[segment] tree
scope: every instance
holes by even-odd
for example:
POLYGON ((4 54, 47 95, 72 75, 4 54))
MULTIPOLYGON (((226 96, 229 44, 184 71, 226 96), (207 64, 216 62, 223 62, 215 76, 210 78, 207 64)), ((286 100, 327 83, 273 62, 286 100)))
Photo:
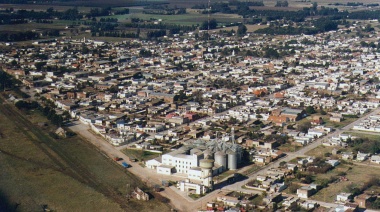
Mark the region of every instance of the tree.
POLYGON ((312 7, 313 12, 314 11, 317 11, 318 3, 317 2, 313 2, 312 7))
POLYGON ((109 90, 111 93, 117 93, 118 91, 118 86, 114 85, 112 85, 109 90))
POLYGON ((307 106, 305 110, 307 114, 310 114, 308 115, 312 114, 316 113, 316 112, 313 106, 307 106))
POLYGON ((150 51, 145 49, 141 49, 139 53, 140 57, 148 57, 152 56, 152 52, 150 51))
POLYGON ((201 26, 201 30, 216 29, 217 27, 217 23, 216 19, 212 19, 209 21, 204 21, 201 26))
POLYGON ((286 167, 284 166, 288 163, 285 161, 281 161, 283 162, 280 162, 279 166, 282 167, 286 167))
POLYGON ((291 183, 288 188, 290 193, 294 194, 298 191, 296 190, 301 186, 297 185, 299 184, 291 183))
POLYGON ((247 30, 247 28, 244 24, 240 24, 238 27, 237 34, 239 36, 244 36, 246 34, 247 30))
POLYGON ((302 181, 302 183, 304 183, 309 184, 313 182, 313 180, 312 176, 308 175, 306 176, 305 177, 302 181))
POLYGON ((309 132, 308 131, 311 127, 311 123, 309 122, 306 122, 298 124, 297 129, 299 131, 305 133, 309 132))
POLYGON ((34 64, 37 70, 41 70, 44 65, 45 67, 46 63, 47 62, 37 62, 34 64))

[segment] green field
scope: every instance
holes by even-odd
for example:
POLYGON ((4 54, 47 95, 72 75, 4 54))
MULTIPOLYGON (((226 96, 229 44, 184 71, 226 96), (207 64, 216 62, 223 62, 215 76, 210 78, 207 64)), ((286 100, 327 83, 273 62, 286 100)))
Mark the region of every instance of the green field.
POLYGON ((306 155, 310 156, 321 157, 325 157, 325 153, 332 153, 332 150, 338 147, 330 147, 321 145, 317 147, 307 152, 306 151, 306 155))
MULTIPOLYGON (((208 16, 205 14, 190 13, 186 14, 178 15, 164 15, 152 14, 134 13, 130 13, 132 14, 110 16, 100 17, 98 18, 117 18, 120 23, 124 23, 129 22, 131 18, 137 18, 145 20, 156 19, 158 20, 161 19, 163 23, 170 24, 187 25, 191 26, 192 25, 200 24, 204 21, 208 20, 208 16)), ((242 18, 236 15, 230 14, 215 14, 210 17, 210 18, 215 19, 220 23, 242 22, 243 20, 242 18)))
POLYGON ((364 132, 358 131, 348 131, 350 132, 346 132, 344 133, 349 134, 355 137, 366 138, 368 138, 370 140, 380 140, 380 133, 376 134, 377 133, 369 133, 362 131, 364 132))
POLYGON ((123 149, 122 152, 123 152, 129 157, 135 158, 139 160, 140 161, 145 161, 153 159, 161 155, 158 153, 157 153, 146 151, 134 149, 123 149))
POLYGON ((50 137, 45 131, 49 131, 50 127, 40 128, 33 123, 44 121, 38 112, 32 112, 27 115, 34 122, 29 122, 22 113, 18 112, 13 105, 6 104, 0 98, 0 167, 2 171, 0 175, 0 211, 42 211, 42 207, 57 211, 130 211, 138 207, 140 211, 169 211, 169 207, 155 199, 147 202, 129 201, 125 198, 125 194, 129 194, 136 186, 147 188, 139 179, 105 156, 79 136, 57 140, 50 137))
POLYGON ((368 180, 372 177, 378 176, 380 171, 380 167, 376 168, 364 166, 354 165, 353 166, 349 165, 342 164, 337 166, 334 170, 330 171, 325 174, 320 174, 315 177, 318 179, 327 179, 333 176, 337 176, 338 172, 347 172, 346 178, 347 176, 348 181, 342 181, 334 183, 329 184, 329 186, 319 191, 315 195, 310 198, 312 199, 322 201, 330 202, 334 202, 336 198, 336 195, 342 192, 347 192, 347 186, 351 184, 362 185, 368 180))

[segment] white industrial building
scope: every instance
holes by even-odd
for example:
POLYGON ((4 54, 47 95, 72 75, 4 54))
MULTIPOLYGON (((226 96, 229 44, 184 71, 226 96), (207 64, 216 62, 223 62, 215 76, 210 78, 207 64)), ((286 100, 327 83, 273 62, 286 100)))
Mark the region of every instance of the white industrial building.
MULTIPOLYGON (((200 140, 196 140, 190 145, 184 146, 172 152, 165 154, 158 158, 150 160, 146 162, 146 167, 152 169, 156 169, 158 174, 170 175, 176 173, 186 174, 188 179, 197 181, 196 183, 184 182, 179 187, 187 189, 187 185, 194 187, 199 182, 211 189, 213 185, 212 177, 217 175, 227 170, 236 170, 242 159, 242 147, 234 142, 226 142, 218 139, 214 139, 207 142, 200 140)), ((196 191, 201 191, 202 189, 197 187, 196 191)))

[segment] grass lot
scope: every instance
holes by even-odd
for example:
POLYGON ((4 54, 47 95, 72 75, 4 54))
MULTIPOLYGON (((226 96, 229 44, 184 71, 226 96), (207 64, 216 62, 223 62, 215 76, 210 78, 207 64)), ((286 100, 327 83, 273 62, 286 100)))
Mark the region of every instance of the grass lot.
POLYGON ((68 25, 72 24, 72 21, 70 21, 58 20, 60 21, 54 20, 52 24, 36 23, 30 23, 11 25, 3 25, 1 26, 1 30, 4 32, 20 32, 36 30, 45 30, 54 29, 65 30, 66 25, 68 25))
MULTIPOLYGON (((16 112, 12 114, 8 111, 15 111, 14 106, 4 105, 0 99, 0 168, 2 172, 0 176, 0 211, 13 211, 17 206, 17 211, 41 211, 44 204, 47 208, 57 211, 127 211, 137 207, 141 211, 152 211, 157 210, 168 211, 169 207, 156 200, 142 203, 134 200, 127 202, 124 196, 136 186, 144 187, 140 180, 115 163, 111 159, 107 158, 91 145, 78 136, 55 140, 33 123, 48 121, 37 112, 32 112, 27 115, 32 121, 20 122, 22 115, 16 112)), ((49 127, 43 129, 48 131, 49 127)))
POLYGON ((343 192, 347 192, 346 187, 351 184, 361 185, 373 176, 378 176, 380 172, 380 168, 371 168, 366 166, 362 166, 354 165, 354 166, 342 164, 337 166, 334 170, 330 171, 325 174, 320 174, 315 177, 318 179, 327 179, 332 176, 336 176, 340 172, 347 172, 346 178, 347 176, 348 181, 342 181, 335 183, 330 184, 328 187, 318 191, 319 192, 310 198, 312 199, 322 201, 330 202, 334 202, 337 194, 343 192), (348 168, 352 166, 352 169, 348 168))
POLYGON ((262 168, 262 166, 256 165, 251 165, 251 167, 247 170, 242 173, 244 175, 248 175, 252 174, 252 173, 257 171, 262 168))
POLYGON ((345 134, 349 134, 356 137, 367 138, 371 140, 380 140, 380 133, 376 134, 377 133, 370 133, 358 131, 350 131, 348 132, 344 132, 345 134))
POLYGON ((309 116, 304 119, 300 120, 297 124, 302 124, 306 122, 310 122, 314 116, 318 116, 322 117, 323 121, 325 122, 324 126, 328 127, 337 128, 342 128, 358 119, 359 118, 343 118, 345 119, 341 122, 333 122, 329 120, 330 115, 321 115, 318 113, 317 113, 309 116))
POLYGON ((288 143, 286 143, 277 148, 280 150, 284 152, 294 152, 299 150, 300 148, 301 150, 301 146, 295 145, 288 143))
POLYGON ((349 124, 357 120, 359 118, 343 118, 345 119, 341 122, 332 122, 328 119, 330 118, 324 118, 322 119, 326 122, 325 126, 330 127, 336 128, 340 128, 344 127, 349 124))
POLYGON ((161 155, 158 153, 157 153, 146 151, 134 149, 123 149, 122 152, 123 152, 129 157, 133 157, 139 160, 140 161, 145 161, 153 159, 161 155))
POLYGON ((336 147, 328 147, 320 145, 320 146, 317 147, 307 152, 306 151, 306 155, 311 156, 320 157, 324 157, 325 153, 332 153, 332 150, 336 147))
POLYGON ((235 170, 229 170, 227 171, 226 171, 222 173, 216 177, 218 181, 221 181, 228 177, 236 172, 235 170))
MULTIPOLYGON (((150 20, 151 18, 156 19, 161 19, 163 23, 171 24, 188 25, 193 25, 200 24, 204 21, 208 20, 208 18, 207 14, 191 13, 184 14, 180 15, 162 15, 150 14, 136 13, 133 13, 129 14, 121 15, 107 16, 103 17, 105 18, 117 18, 120 23, 127 22, 131 21, 127 19, 134 18, 139 18, 145 20, 150 20)), ((214 19, 215 19, 220 23, 242 22, 243 20, 240 15, 232 14, 214 14, 210 17, 214 19)))

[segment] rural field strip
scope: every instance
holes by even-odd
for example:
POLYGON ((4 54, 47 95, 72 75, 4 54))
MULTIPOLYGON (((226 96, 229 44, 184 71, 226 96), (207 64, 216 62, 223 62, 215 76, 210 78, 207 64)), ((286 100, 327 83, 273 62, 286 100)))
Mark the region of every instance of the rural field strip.
MULTIPOLYGON (((38 129, 26 118, 20 113, 17 110, 13 105, 3 104, 5 102, 4 98, 0 96, 0 111, 5 115, 18 126, 20 131, 27 136, 29 140, 53 161, 59 168, 55 168, 53 169, 63 173, 82 183, 91 187, 95 190, 118 203, 122 208, 126 208, 126 201, 113 189, 105 185, 98 181, 94 175, 78 160, 69 156, 71 154, 59 148, 55 145, 57 141, 51 138, 39 129, 38 129)), ((10 154, 5 152, 4 152, 6 154, 10 154)), ((36 163, 31 161, 29 162, 36 163)))

